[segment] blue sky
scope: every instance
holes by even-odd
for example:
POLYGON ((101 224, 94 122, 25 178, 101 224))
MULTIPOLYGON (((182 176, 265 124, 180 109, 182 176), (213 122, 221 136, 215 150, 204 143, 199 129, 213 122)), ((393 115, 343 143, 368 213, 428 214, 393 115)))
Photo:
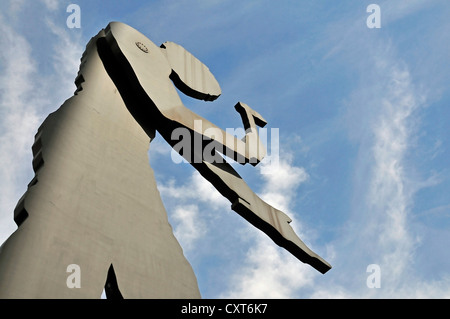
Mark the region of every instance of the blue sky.
POLYGON ((240 100, 258 111, 268 122, 267 129, 279 128, 279 165, 262 170, 248 166, 234 166, 257 194, 293 218, 292 226, 309 246, 333 265, 333 269, 323 275, 294 258, 231 210, 228 203, 187 164, 172 163, 170 149, 160 137, 152 143, 149 156, 174 231, 195 271, 203 298, 450 298, 450 255, 446 246, 450 240, 450 203, 449 138, 450 66, 450 6, 447 0, 331 1, 110 1, 2 0, 0 7, 0 186, 0 243, 16 229, 12 211, 33 176, 31 147, 36 130, 45 117, 72 95, 80 57, 88 40, 110 21, 121 21, 139 30, 157 44, 172 41, 182 45, 208 66, 222 86, 222 96, 213 103, 182 97, 185 105, 222 128, 241 128, 242 122, 233 107, 240 100), (68 29, 66 8, 72 2, 81 7, 81 28, 68 29), (381 28, 368 28, 366 7, 372 3, 380 5, 381 28), (372 264, 379 265, 381 288, 369 288, 367 267, 372 264))

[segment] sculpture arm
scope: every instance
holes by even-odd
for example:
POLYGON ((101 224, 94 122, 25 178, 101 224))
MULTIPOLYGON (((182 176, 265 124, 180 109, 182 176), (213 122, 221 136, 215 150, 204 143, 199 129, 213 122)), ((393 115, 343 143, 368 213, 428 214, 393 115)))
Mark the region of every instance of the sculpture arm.
POLYGON ((286 214, 263 201, 260 197, 256 195, 234 169, 227 163, 204 163, 193 165, 205 179, 206 179, 225 197, 232 203, 232 209, 253 225, 265 233, 277 244, 287 250, 302 262, 309 264, 321 273, 325 273, 331 269, 331 265, 307 247, 301 239, 296 234, 290 225, 291 220, 286 214))

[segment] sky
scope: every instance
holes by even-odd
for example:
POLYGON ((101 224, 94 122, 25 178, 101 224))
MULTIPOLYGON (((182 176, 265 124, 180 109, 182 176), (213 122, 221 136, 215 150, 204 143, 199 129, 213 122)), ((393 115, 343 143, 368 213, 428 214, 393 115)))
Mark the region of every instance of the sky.
POLYGON ((124 22, 139 30, 158 45, 166 41, 177 42, 207 65, 222 87, 222 95, 215 102, 205 102, 181 96, 185 106, 222 128, 241 128, 242 123, 233 106, 239 101, 246 103, 266 119, 268 159, 278 158, 278 164, 269 160, 257 166, 232 164, 259 197, 292 217, 291 225, 304 242, 334 267, 324 275, 299 261, 230 209, 230 204, 188 164, 174 162, 170 148, 159 135, 150 146, 149 159, 174 232, 195 272, 203 298, 450 298, 450 196, 449 144, 450 98, 450 4, 447 0, 295 1, 237 0, 145 1, 114 1, 0 0, 0 205, 0 243, 17 228, 13 220, 14 208, 33 176, 31 147, 37 129, 44 119, 73 94, 80 58, 87 42, 111 21, 124 22), (71 3, 80 7, 80 25, 71 29, 66 21, 73 12, 67 9, 71 3), (371 3, 379 6, 377 11, 366 10, 371 3), (370 27, 374 21, 380 22, 379 27, 370 27))

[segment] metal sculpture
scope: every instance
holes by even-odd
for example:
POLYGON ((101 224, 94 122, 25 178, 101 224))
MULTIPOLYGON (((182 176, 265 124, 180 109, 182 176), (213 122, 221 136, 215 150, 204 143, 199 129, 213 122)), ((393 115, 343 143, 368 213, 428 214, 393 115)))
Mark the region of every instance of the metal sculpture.
POLYGON ((112 22, 87 44, 75 82, 77 90, 58 110, 49 115, 38 130, 32 150, 35 175, 14 211, 14 219, 19 227, 2 246, 0 252, 0 298, 99 298, 104 287, 108 297, 143 298, 198 298, 200 295, 195 275, 172 231, 147 156, 149 145, 157 132, 232 203, 232 209, 302 261, 324 273, 332 267, 307 247, 296 235, 289 224, 289 217, 260 199, 226 161, 223 156, 227 156, 242 164, 258 164, 265 155, 265 149, 259 139, 256 127, 266 125, 262 116, 243 103, 237 103, 235 107, 242 117, 246 133, 245 139, 241 140, 229 134, 185 107, 179 97, 174 85, 183 93, 197 99, 212 101, 221 95, 221 88, 207 67, 182 47, 169 41, 159 47, 138 31, 123 23, 112 22), (70 265, 76 265, 82 274, 81 281, 71 286, 68 273, 70 265), (173 132, 181 131, 190 133, 192 140, 181 147, 173 132))

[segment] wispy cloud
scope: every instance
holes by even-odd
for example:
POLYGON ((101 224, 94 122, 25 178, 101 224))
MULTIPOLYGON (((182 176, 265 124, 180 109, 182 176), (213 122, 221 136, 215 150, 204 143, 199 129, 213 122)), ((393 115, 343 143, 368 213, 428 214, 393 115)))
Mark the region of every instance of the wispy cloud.
POLYGON ((228 208, 230 204, 210 183, 201 176, 198 172, 194 171, 193 174, 181 183, 177 180, 173 178, 166 182, 158 183, 158 188, 162 197, 166 203, 175 203, 168 206, 168 212, 174 225, 174 232, 182 247, 186 250, 192 249, 197 241, 203 238, 207 233, 207 222, 204 220, 216 218, 211 212, 217 212, 228 208), (198 212, 202 210, 201 214, 198 212))
POLYGON ((393 23, 404 18, 417 14, 426 9, 440 2, 437 0, 425 1, 421 0, 412 0, 407 2, 401 1, 384 1, 379 4, 383 10, 383 22, 386 27, 389 23, 393 23))
POLYGON ((377 72, 384 80, 384 87, 376 101, 378 109, 378 115, 372 119, 371 129, 373 136, 372 143, 361 147, 366 149, 367 153, 371 159, 371 166, 364 205, 366 210, 363 214, 367 214, 366 219, 368 226, 364 228, 367 244, 373 246, 370 248, 372 261, 380 265, 383 275, 383 289, 377 292, 371 291, 372 295, 387 297, 441 297, 449 294, 450 290, 443 285, 450 278, 443 278, 439 281, 423 279, 416 268, 415 260, 420 250, 425 248, 420 241, 422 234, 416 232, 412 226, 413 218, 412 214, 415 203, 415 194, 423 188, 437 183, 436 178, 432 176, 425 181, 417 180, 414 176, 414 163, 407 158, 415 149, 416 137, 419 133, 421 125, 418 114, 419 110, 427 104, 427 99, 416 86, 406 64, 400 59, 393 56, 385 56, 373 66, 377 67, 377 72))
POLYGON ((22 9, 25 2, 25 0, 10 0, 9 3, 9 12, 14 15, 15 14, 22 9))
POLYGON ((402 279, 402 275, 411 263, 415 245, 415 238, 408 228, 408 215, 413 202, 413 195, 407 181, 406 156, 411 147, 414 132, 414 111, 424 103, 414 90, 409 72, 406 68, 395 64, 380 65, 380 69, 388 73, 387 86, 379 101, 379 117, 374 119, 372 130, 374 137, 370 152, 373 159, 373 164, 367 196, 367 208, 369 213, 375 216, 372 220, 372 227, 376 224, 375 233, 371 234, 378 248, 380 256, 372 258, 380 258, 379 262, 386 274, 384 280, 393 288, 397 286, 402 279))
POLYGON ((251 246, 246 255, 239 268, 235 269, 228 280, 229 284, 228 291, 222 293, 219 297, 224 298, 293 298, 299 289, 311 288, 316 275, 313 270, 304 265, 295 258, 277 246, 262 234, 258 233, 252 239, 251 246))
POLYGON ((54 98, 55 103, 57 98, 59 98, 61 102, 71 96, 75 90, 74 80, 77 74, 81 57, 85 44, 82 43, 81 34, 77 29, 70 29, 65 26, 66 25, 56 24, 51 18, 45 19, 45 23, 53 36, 53 51, 49 55, 49 60, 51 59, 53 65, 54 73, 53 78, 48 81, 53 87, 58 86, 58 94, 54 98))
POLYGON ((193 248, 196 241, 202 238, 207 232, 206 225, 202 218, 199 215, 199 209, 197 205, 192 204, 190 205, 177 205, 175 209, 172 214, 172 219, 175 221, 176 225, 174 232, 175 237, 179 240, 185 250, 189 250, 193 248))
MULTIPOLYGON (((8 22, 4 16, 0 15, 0 20, 3 30, 0 36, 0 45, 2 49, 0 53, 0 66, 2 70, 0 77, 0 86, 1 90, 0 101, 0 153, 2 154, 0 162, 0 187, 2 191, 0 197, 0 207, 2 207, 0 238, 2 242, 16 227, 13 221, 13 210, 18 200, 26 190, 26 186, 33 175, 31 167, 32 156, 31 147, 34 141, 34 136, 40 124, 48 113, 56 109, 66 98, 70 97, 75 89, 73 81, 76 76, 80 57, 82 52, 79 37, 69 33, 61 27, 56 27, 52 20, 47 19, 47 25, 41 25, 44 31, 47 26, 56 37, 49 37, 49 41, 54 42, 54 51, 47 56, 54 70, 51 75, 45 76, 40 69, 41 65, 35 60, 34 52, 40 48, 32 47, 25 34, 18 33, 13 24, 8 22)), ((20 12, 17 7, 15 12, 20 12)))
POLYGON ((264 183, 260 195, 261 198, 271 205, 287 213, 289 212, 292 207, 293 200, 296 196, 299 186, 310 178, 304 167, 299 167, 292 165, 293 158, 291 153, 283 153, 283 159, 278 162, 280 163, 274 162, 267 165, 261 164, 263 173, 262 176, 264 183))
POLYGON ((0 53, 0 60, 2 71, 0 78, 1 93, 0 98, 0 110, 1 114, 0 125, 1 134, 0 139, 0 189, 0 206, 5 213, 1 215, 0 242, 16 228, 12 220, 15 203, 20 197, 20 192, 25 190, 25 185, 21 185, 31 173, 31 147, 39 119, 33 98, 35 86, 34 81, 37 75, 36 63, 32 57, 31 47, 25 38, 13 30, 0 14, 0 22, 4 31, 0 34, 0 45, 2 49, 0 53))
POLYGON ((206 180, 198 173, 194 171, 187 182, 178 186, 176 179, 171 179, 167 182, 157 186, 163 196, 168 196, 176 199, 181 202, 194 199, 204 203, 213 204, 216 210, 230 205, 228 201, 206 180))
MULTIPOLYGON (((429 183, 414 179, 414 163, 409 157, 414 150, 421 125, 419 113, 428 103, 428 97, 420 80, 414 78, 406 61, 402 59, 390 37, 386 38, 379 34, 366 34, 364 28, 355 26, 344 34, 336 43, 337 50, 332 49, 333 54, 339 51, 339 58, 348 61, 359 61, 351 66, 359 71, 360 81, 346 104, 348 129, 353 142, 359 146, 354 172, 353 197, 352 213, 342 233, 342 237, 332 244, 337 256, 337 270, 341 273, 324 287, 318 286, 312 297, 383 297, 387 298, 406 297, 433 297, 437 295, 448 295, 448 289, 442 289, 449 278, 442 278, 442 281, 427 281, 418 278, 414 260, 420 248, 420 236, 412 227, 412 213, 416 192, 429 183), (366 285, 366 267, 373 262, 381 267, 382 277, 382 289, 369 289, 366 285)), ((414 13, 421 7, 417 1, 412 6, 405 9, 402 14, 414 13)))
MULTIPOLYGON (((315 270, 304 264, 275 244, 261 232, 251 232, 250 247, 240 266, 234 270, 230 277, 228 291, 222 293, 221 298, 291 298, 296 295, 297 291, 302 288, 310 288, 316 275, 315 270)), ((301 217, 291 212, 294 206, 294 202, 299 186, 308 180, 309 176, 303 167, 299 167, 292 164, 292 157, 287 153, 288 157, 281 159, 277 165, 265 167, 264 170, 269 170, 271 174, 266 173, 262 175, 263 183, 261 189, 260 197, 272 205, 288 214, 292 220, 291 226, 304 241, 305 237, 301 231, 301 217)))
POLYGON ((57 0, 41 0, 41 2, 45 5, 48 10, 53 11, 57 10, 59 8, 60 2, 57 0))

